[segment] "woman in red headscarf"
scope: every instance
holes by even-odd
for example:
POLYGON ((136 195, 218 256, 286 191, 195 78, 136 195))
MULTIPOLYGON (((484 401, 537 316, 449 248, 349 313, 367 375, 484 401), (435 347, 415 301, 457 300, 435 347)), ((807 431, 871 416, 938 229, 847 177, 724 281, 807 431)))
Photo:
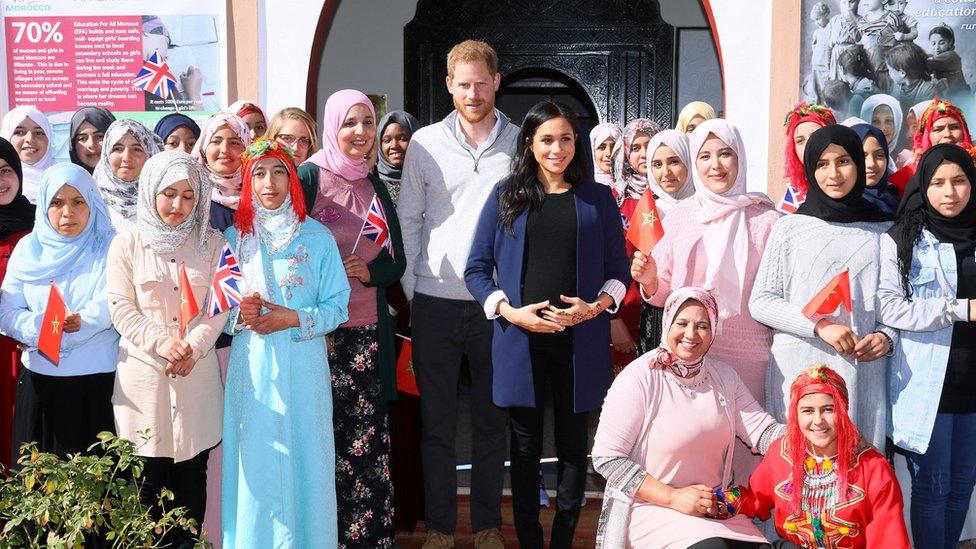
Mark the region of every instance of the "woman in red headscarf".
POLYGON ((848 393, 843 378, 827 366, 820 364, 809 367, 792 383, 790 411, 785 436, 772 443, 763 461, 750 477, 749 486, 715 491, 722 516, 740 514, 767 520, 772 515, 777 532, 785 540, 806 548, 910 548, 904 517, 901 490, 890 466, 882 454, 863 440, 847 413, 848 393))
POLYGON ((807 191, 807 182, 802 159, 807 140, 811 134, 822 127, 837 123, 832 111, 825 106, 814 103, 801 102, 789 111, 784 122, 786 129, 785 162, 785 175, 789 193, 780 204, 780 210, 793 213, 800 204, 805 200, 807 191))
POLYGON ((895 172, 889 178, 889 182, 898 190, 899 196, 903 194, 906 185, 916 171, 918 160, 923 154, 935 145, 942 143, 949 143, 958 145, 973 154, 974 147, 966 119, 961 109, 946 99, 935 98, 918 118, 917 130, 913 137, 914 161, 895 172))

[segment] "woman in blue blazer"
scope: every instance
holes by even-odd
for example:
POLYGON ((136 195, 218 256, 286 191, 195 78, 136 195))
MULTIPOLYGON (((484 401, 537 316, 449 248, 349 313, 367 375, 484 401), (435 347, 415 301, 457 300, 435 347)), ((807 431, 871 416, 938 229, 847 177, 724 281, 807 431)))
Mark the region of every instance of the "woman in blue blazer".
POLYGON ((552 529, 551 547, 570 547, 578 518, 586 471, 588 412, 600 406, 611 381, 609 314, 620 304, 631 280, 618 209, 608 187, 593 182, 586 162, 585 149, 573 112, 559 103, 544 100, 530 109, 522 123, 520 144, 511 175, 499 184, 495 200, 488 200, 480 218, 465 272, 466 285, 494 322, 492 350, 494 404, 509 408, 511 423, 511 475, 516 529, 521 547, 544 547, 543 531, 539 522, 538 471, 542 448, 542 424, 546 385, 553 394, 556 450, 559 460, 557 508, 552 529))

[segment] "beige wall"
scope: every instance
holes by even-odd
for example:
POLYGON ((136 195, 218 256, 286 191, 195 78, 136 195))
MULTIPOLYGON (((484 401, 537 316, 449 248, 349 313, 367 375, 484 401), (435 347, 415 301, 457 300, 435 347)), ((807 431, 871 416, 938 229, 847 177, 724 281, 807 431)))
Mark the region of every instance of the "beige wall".
POLYGON ((783 123, 785 113, 797 103, 799 90, 799 66, 801 11, 801 0, 777 0, 773 1, 772 24, 769 118, 769 138, 767 193, 775 203, 779 202, 785 192, 785 137, 783 123))
MULTIPOLYGON (((258 45, 259 8, 257 0, 226 0, 228 32, 228 96, 232 102, 239 98, 258 98, 259 86, 258 62, 259 58, 258 45)), ((314 17, 318 17, 317 12, 314 17)))

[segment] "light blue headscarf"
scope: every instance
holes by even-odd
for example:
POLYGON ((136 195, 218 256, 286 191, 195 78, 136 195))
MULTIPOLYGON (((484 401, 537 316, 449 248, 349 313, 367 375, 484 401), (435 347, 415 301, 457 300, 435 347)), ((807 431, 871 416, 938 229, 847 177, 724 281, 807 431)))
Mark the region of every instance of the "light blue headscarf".
POLYGON ((91 175, 82 167, 69 163, 59 163, 47 169, 40 180, 34 230, 19 242, 10 258, 7 275, 28 284, 46 284, 53 280, 69 280, 60 288, 69 310, 78 310, 90 300, 105 273, 108 248, 115 233, 110 220, 107 208, 91 175), (81 234, 75 237, 65 237, 58 233, 48 220, 48 206, 61 187, 66 184, 72 186, 83 196, 90 210, 90 217, 81 234))

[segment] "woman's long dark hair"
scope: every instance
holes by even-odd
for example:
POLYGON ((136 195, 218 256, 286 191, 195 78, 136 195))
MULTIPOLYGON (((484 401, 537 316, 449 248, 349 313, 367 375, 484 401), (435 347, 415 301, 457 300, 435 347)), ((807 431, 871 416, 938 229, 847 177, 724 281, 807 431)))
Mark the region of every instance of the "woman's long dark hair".
POLYGON ((525 210, 532 211, 538 210, 544 201, 545 195, 542 184, 538 179, 539 166, 530 147, 539 126, 555 118, 564 118, 570 123, 575 134, 575 154, 563 174, 567 183, 574 187, 592 178, 592 167, 587 165, 586 151, 588 146, 584 144, 575 114, 566 105, 549 100, 536 103, 527 113, 522 121, 519 139, 519 147, 513 160, 512 171, 499 193, 499 225, 512 233, 514 220, 525 210))

